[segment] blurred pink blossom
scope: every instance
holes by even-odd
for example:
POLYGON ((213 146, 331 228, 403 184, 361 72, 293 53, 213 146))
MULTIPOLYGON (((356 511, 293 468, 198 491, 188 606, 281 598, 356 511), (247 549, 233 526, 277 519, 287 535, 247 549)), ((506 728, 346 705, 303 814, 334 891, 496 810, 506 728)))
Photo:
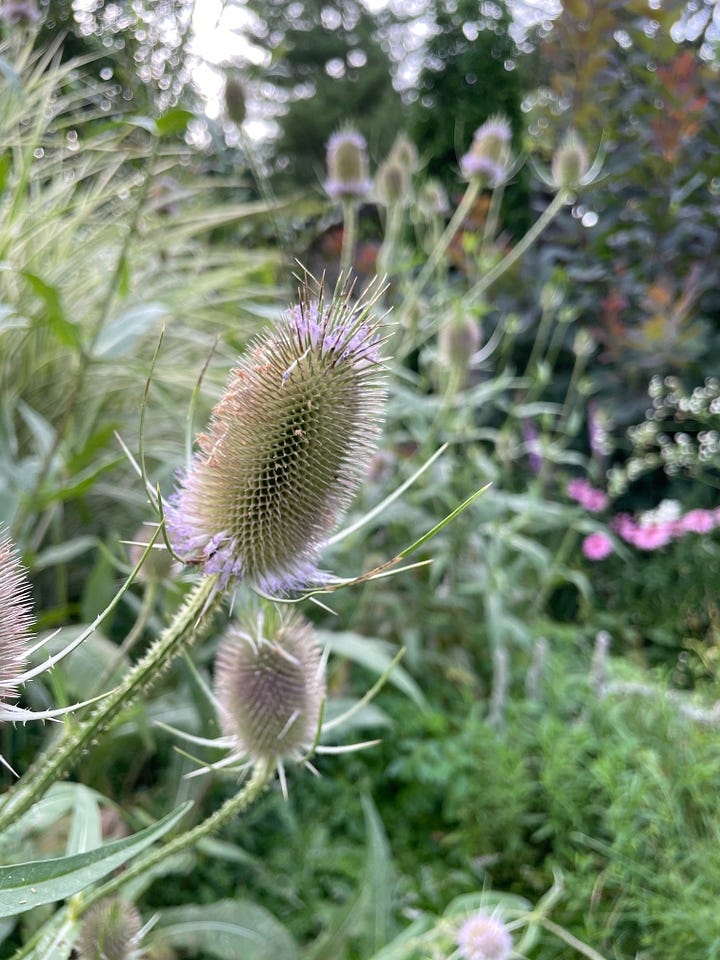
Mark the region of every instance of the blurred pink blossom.
POLYGON ((713 511, 702 509, 695 509, 690 511, 677 521, 676 528, 681 535, 688 532, 702 534, 710 532, 716 525, 716 517, 713 511))
POLYGON ((656 550, 666 545, 672 540, 674 529, 674 522, 662 523, 636 526, 630 542, 639 549, 646 550, 656 550))
POLYGON ((599 512, 606 508, 608 504, 608 499, 607 494, 603 491, 593 487, 585 479, 577 478, 568 482, 566 489, 567 495, 591 512, 599 512))
POLYGON ((587 536, 583 541, 582 548, 584 554, 590 561, 599 561, 607 558, 613 551, 613 545, 609 536, 602 532, 597 532, 587 536))

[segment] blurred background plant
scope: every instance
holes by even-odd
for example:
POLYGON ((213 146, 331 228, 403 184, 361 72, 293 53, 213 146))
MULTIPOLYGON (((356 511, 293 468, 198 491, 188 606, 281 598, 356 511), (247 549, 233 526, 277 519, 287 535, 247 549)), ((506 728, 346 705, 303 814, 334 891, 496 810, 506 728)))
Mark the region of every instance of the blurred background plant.
MULTIPOLYGON (((39 632, 62 628, 47 650, 58 651, 91 624, 135 563, 124 541, 140 541, 153 512, 119 439, 137 456, 140 410, 148 474, 166 493, 189 448, 189 418, 203 422, 238 352, 293 297, 292 260, 334 278, 344 249, 359 277, 388 273, 393 377, 384 440, 348 523, 376 507, 446 443, 448 448, 370 525, 330 544, 327 568, 356 576, 396 554, 487 481, 491 489, 418 553, 429 566, 332 595, 332 613, 304 605, 329 650, 327 715, 336 717, 387 670, 399 646, 407 653, 381 693, 336 731, 336 743, 382 737, 374 750, 318 760, 321 778, 294 773, 287 801, 273 789, 243 817, 130 882, 121 891, 147 926, 140 941, 148 957, 355 960, 465 955, 458 931, 477 911, 501 918, 517 951, 535 960, 572 956, 681 960, 720 952, 716 729, 719 716, 718 389, 718 14, 712 3, 569 0, 529 23, 520 3, 397 5, 374 12, 358 2, 274 4, 171 5, 52 3, 23 20, 6 1, 1 67, 0 520, 10 528, 32 578, 39 632), (350 239, 341 207, 325 194, 327 141, 350 122, 365 140, 372 191, 359 202, 350 239), (501 177, 463 179, 476 129, 501 114, 511 131, 501 177), (210 49, 231 27, 248 39, 239 56, 210 49), (559 155, 571 143, 581 146, 571 177, 559 155), (242 88, 242 109, 227 95, 228 76, 242 88), (164 329, 147 399, 146 381, 164 329)), ((195 825, 233 794, 236 786, 218 773, 185 779, 194 767, 167 726, 207 739, 220 733, 207 693, 219 634, 213 630, 148 695, 128 707, 76 773, 1 838, 6 862, 81 852, 141 830, 191 798, 195 825)), ((63 662, 24 689, 21 703, 37 711, 76 703, 101 680, 117 684, 188 591, 188 578, 168 562, 143 571, 99 629, 63 662)), ((54 731, 6 724, 0 730, 0 751, 22 773, 54 731)), ((3 958, 27 944, 52 912, 45 905, 1 920, 3 958)))

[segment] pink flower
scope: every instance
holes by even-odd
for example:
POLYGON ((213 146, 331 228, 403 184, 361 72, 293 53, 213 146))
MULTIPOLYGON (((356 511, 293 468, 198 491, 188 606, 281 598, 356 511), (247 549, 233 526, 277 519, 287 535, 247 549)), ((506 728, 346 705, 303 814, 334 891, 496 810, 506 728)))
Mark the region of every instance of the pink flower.
POLYGON ((618 514, 611 522, 611 528, 624 540, 629 543, 634 544, 636 533, 638 526, 629 514, 618 514))
POLYGON ((592 487, 585 479, 577 478, 568 482, 566 489, 567 495, 591 512, 598 512, 606 508, 608 504, 608 497, 603 491, 592 487))
POLYGON ((589 535, 583 540, 582 547, 582 551, 587 558, 592 561, 598 561, 606 559, 613 551, 613 545, 609 536, 602 532, 598 532, 589 535))
POLYGON ((677 524, 677 529, 680 534, 689 532, 701 534, 710 532, 716 526, 716 518, 713 511, 702 509, 695 509, 682 516, 677 524))
POLYGON ((656 550, 666 545, 671 541, 673 533, 674 522, 646 525, 638 525, 635 529, 633 539, 629 541, 636 547, 643 550, 656 550))

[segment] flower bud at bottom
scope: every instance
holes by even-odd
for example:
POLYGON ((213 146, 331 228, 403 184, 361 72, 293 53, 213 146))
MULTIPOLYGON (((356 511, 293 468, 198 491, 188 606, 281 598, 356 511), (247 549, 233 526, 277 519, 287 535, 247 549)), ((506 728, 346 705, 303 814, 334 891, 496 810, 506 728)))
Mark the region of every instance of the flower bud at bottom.
POLYGON ((142 923, 140 915, 134 906, 118 899, 112 898, 101 901, 89 910, 83 921, 81 931, 76 944, 79 960, 135 960, 138 956, 137 945, 142 923))

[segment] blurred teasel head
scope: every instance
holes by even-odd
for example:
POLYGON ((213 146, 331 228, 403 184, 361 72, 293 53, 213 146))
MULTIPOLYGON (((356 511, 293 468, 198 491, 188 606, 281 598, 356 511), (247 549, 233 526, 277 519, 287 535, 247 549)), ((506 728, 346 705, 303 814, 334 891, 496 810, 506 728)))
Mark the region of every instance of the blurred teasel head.
POLYGON ((323 662, 312 627, 299 612, 266 605, 245 618, 244 622, 229 629, 220 645, 215 664, 215 696, 218 704, 220 724, 235 756, 268 763, 281 765, 284 760, 300 761, 309 753, 316 738, 325 691, 323 662))
POLYGON ((221 588, 240 579, 267 593, 285 595, 327 579, 315 566, 316 558, 365 475, 377 445, 385 401, 385 374, 378 321, 371 314, 382 289, 374 282, 355 302, 351 298, 352 287, 338 290, 328 304, 321 287, 315 291, 305 284, 298 305, 291 307, 269 331, 253 341, 231 374, 229 385, 212 413, 207 431, 197 437, 199 448, 165 512, 170 543, 181 557, 199 565, 204 573, 219 575, 221 588))
POLYGON ((0 701, 15 700, 27 665, 30 631, 34 621, 30 596, 30 586, 26 572, 19 559, 12 541, 0 531, 0 701))
POLYGON ((481 910, 469 917, 459 929, 457 939, 459 955, 463 960, 509 960, 513 952, 513 944, 509 931, 501 919, 497 916, 488 914, 481 910))
POLYGON ((402 167, 411 175, 416 171, 418 164, 418 152, 416 146, 408 137, 405 133, 400 133, 397 137, 391 149, 390 154, 388 159, 402 167))
POLYGON ((511 158, 511 141, 512 137, 509 121, 504 117, 499 115, 489 119, 476 130, 470 149, 461 159, 461 173, 468 180, 480 179, 484 184, 494 187, 503 183, 507 176, 511 158))
POLYGON ((138 948, 142 926, 142 920, 135 906, 116 898, 108 898, 97 903, 89 910, 83 920, 79 936, 75 945, 80 960, 136 960, 140 955, 138 948))
POLYGON ((376 193, 378 201, 387 208, 406 204, 409 199, 410 191, 410 176, 407 168, 389 158, 378 169, 376 179, 376 193))
POLYGON ((246 118, 246 99, 244 87, 240 80, 235 76, 227 76, 224 91, 226 113, 230 120, 238 126, 241 126, 246 118))
POLYGON ((590 169, 590 163, 587 151, 583 142, 574 132, 570 132, 565 137, 553 156, 551 165, 552 182, 556 190, 572 190, 585 183, 590 169))
POLYGON ((19 26, 31 26, 40 20, 40 14, 36 0, 3 0, 0 10, 0 16, 8 25, 19 26))
POLYGON ((356 130, 348 128, 337 132, 330 137, 327 144, 327 166, 328 178, 325 184, 325 189, 329 197, 334 200, 351 201, 359 201, 366 198, 373 186, 369 176, 369 164, 365 137, 356 130))

